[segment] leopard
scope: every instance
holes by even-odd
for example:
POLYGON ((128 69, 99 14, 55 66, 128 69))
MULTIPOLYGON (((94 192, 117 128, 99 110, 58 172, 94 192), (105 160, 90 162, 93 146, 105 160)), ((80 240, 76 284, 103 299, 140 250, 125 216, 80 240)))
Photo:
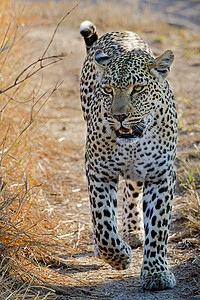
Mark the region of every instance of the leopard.
POLYGON ((83 115, 86 125, 85 165, 93 229, 95 254, 117 270, 124 270, 132 264, 132 251, 139 246, 143 246, 143 260, 141 268, 141 283, 143 288, 147 290, 162 290, 172 288, 177 284, 174 274, 169 270, 167 263, 167 253, 169 230, 171 219, 176 177, 175 168, 175 162, 177 139, 177 114, 174 96, 167 79, 174 56, 172 50, 167 50, 160 55, 155 57, 148 44, 136 33, 129 31, 119 31, 107 33, 99 38, 96 27, 91 21, 86 20, 80 24, 80 33, 84 40, 86 48, 86 55, 80 77, 80 96, 83 115), (124 189, 122 195, 122 229, 119 231, 117 210, 118 206, 119 180, 124 180, 124 189))

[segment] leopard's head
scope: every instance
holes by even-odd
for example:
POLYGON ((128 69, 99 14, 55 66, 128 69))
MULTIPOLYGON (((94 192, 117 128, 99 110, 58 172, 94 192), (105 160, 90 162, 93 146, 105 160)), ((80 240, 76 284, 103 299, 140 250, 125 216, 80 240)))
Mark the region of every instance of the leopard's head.
POLYGON ((116 56, 110 56, 99 50, 95 54, 94 60, 97 68, 98 78, 98 92, 100 95, 103 115, 113 131, 115 131, 118 138, 123 139, 135 139, 141 137, 152 120, 152 117, 166 93, 165 91, 167 86, 165 79, 169 72, 170 67, 173 61, 174 56, 172 51, 168 50, 158 57, 154 58, 144 51, 140 50, 133 50, 124 54, 116 56))

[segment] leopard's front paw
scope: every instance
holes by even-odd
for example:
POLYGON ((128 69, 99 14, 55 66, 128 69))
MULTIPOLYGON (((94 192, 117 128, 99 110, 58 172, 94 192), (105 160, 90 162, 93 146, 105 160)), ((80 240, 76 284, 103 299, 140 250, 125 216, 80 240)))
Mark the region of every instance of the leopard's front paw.
POLYGON ((162 290, 172 288, 176 285, 176 280, 174 275, 171 271, 167 270, 162 272, 144 275, 142 277, 142 284, 144 289, 153 290, 162 290))
POLYGON ((124 233, 123 236, 123 240, 133 249, 138 248, 136 247, 141 247, 143 245, 144 239, 144 234, 141 232, 131 232, 127 233, 124 233))

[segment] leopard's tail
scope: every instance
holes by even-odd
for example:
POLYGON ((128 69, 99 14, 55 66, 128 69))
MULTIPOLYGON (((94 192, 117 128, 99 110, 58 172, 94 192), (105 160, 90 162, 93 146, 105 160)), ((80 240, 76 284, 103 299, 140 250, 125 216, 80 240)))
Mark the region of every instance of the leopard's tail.
POLYGON ((87 53, 89 50, 97 39, 98 39, 98 36, 95 25, 91 22, 86 20, 87 21, 82 22, 80 26, 80 33, 84 38, 86 46, 87 53))

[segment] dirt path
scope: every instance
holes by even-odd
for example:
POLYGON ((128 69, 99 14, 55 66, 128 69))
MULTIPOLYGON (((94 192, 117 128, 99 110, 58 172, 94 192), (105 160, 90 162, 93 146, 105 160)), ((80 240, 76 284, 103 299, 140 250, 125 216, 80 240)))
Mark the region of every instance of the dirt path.
POLYGON ((200 31, 200 16, 199 12, 200 8, 200 4, 199 1, 192 0, 188 1, 180 0, 172 0, 174 1, 168 0, 163 1, 161 0, 140 0, 142 1, 138 1, 138 5, 141 11, 145 4, 148 7, 153 15, 160 20, 165 20, 168 24, 172 24, 177 26, 181 28, 187 27, 191 29, 192 30, 200 31))
MULTIPOLYGON (((148 299, 200 299, 200 295, 195 293, 199 283, 199 271, 193 251, 195 245, 191 240, 189 245, 184 238, 183 229, 184 225, 178 215, 175 206, 168 252, 169 266, 176 276, 177 284, 173 290, 155 292, 143 291, 140 282, 140 271, 142 260, 142 247, 133 251, 133 262, 131 267, 124 271, 116 271, 93 256, 93 245, 89 205, 84 167, 85 124, 82 117, 79 96, 79 76, 85 53, 83 42, 77 31, 65 27, 60 29, 53 44, 52 53, 66 52, 67 56, 63 63, 55 65, 54 69, 45 73, 48 79, 44 88, 52 88, 56 81, 64 78, 64 83, 44 109, 42 116, 45 131, 50 141, 56 141, 57 147, 56 151, 63 154, 52 157, 52 166, 56 165, 56 170, 54 178, 48 178, 44 184, 44 192, 61 225, 59 234, 66 237, 66 248, 60 256, 62 263, 58 266, 52 266, 52 275, 59 286, 66 290, 66 295, 59 294, 56 299, 133 299, 137 300, 148 299)), ((38 49, 38 54, 42 51, 52 35, 53 29, 32 27, 27 37, 34 43, 34 49, 38 49)), ((173 77, 177 76, 178 69, 174 69, 173 77)), ((178 66, 179 56, 176 61, 178 66)))

